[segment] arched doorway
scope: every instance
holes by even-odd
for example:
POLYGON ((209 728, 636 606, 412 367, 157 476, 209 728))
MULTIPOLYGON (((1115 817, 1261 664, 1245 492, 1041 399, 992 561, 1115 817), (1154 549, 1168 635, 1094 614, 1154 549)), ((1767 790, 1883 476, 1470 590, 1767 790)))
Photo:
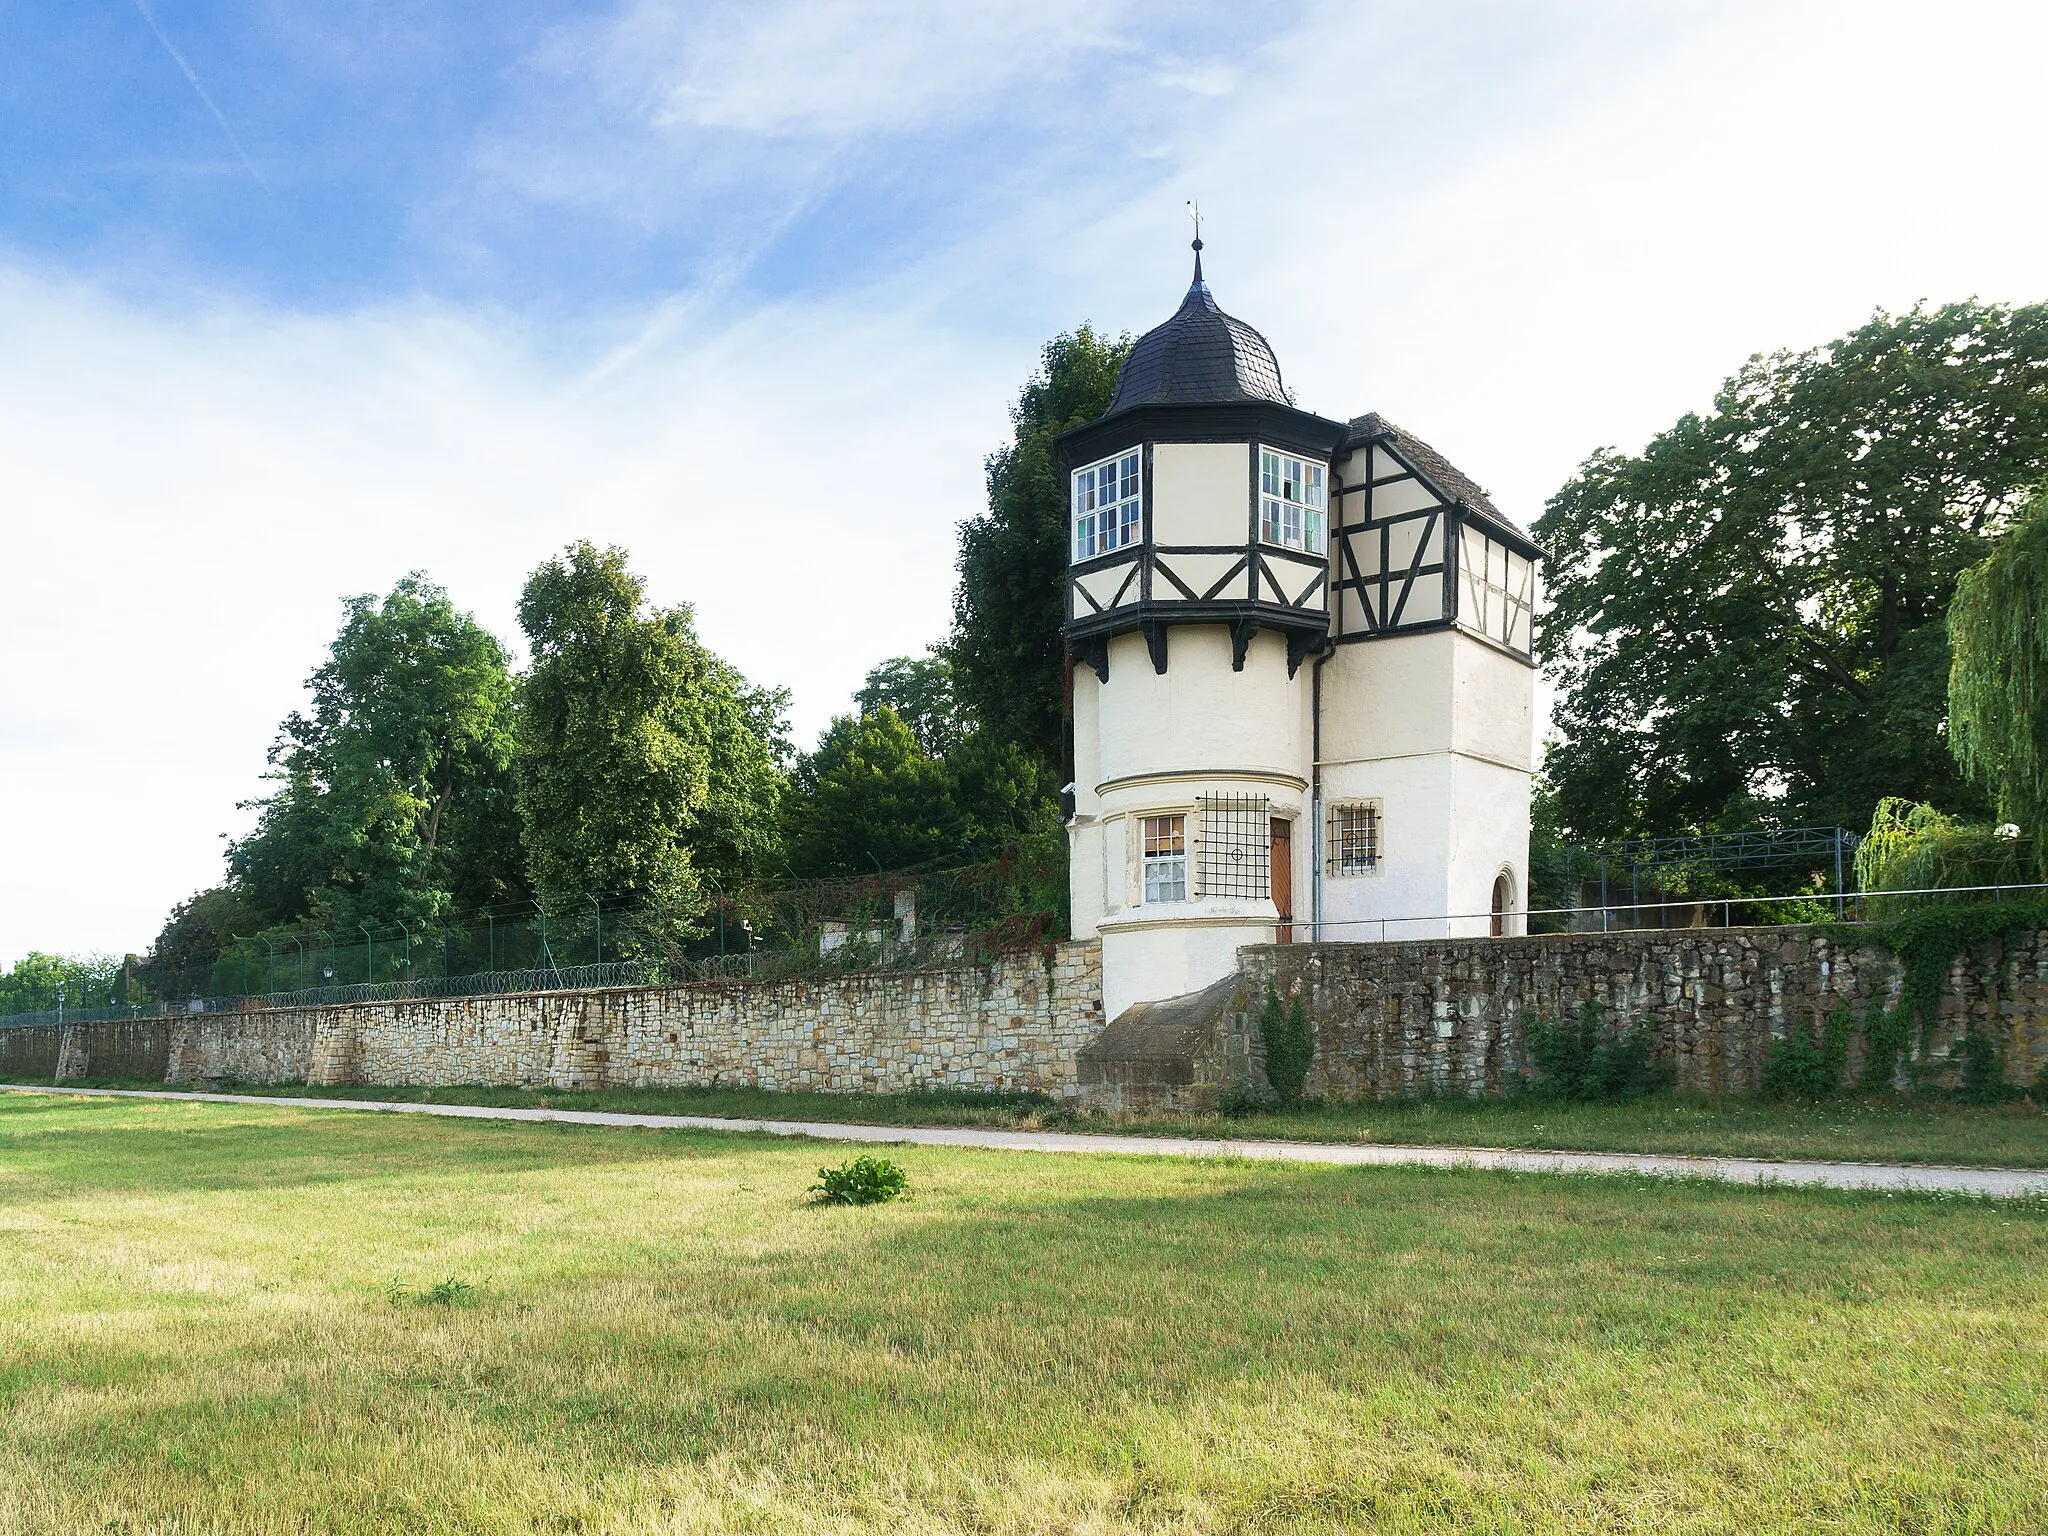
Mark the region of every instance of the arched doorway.
POLYGON ((1507 935, 1509 918, 1514 906, 1514 884, 1511 872, 1503 868, 1492 885, 1490 935, 1498 937, 1507 935))

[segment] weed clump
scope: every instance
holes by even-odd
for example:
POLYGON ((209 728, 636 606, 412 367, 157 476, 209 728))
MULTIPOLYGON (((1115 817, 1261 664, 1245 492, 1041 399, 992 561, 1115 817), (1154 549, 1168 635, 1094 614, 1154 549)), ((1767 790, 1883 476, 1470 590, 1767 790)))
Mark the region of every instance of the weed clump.
POLYGON ((395 1275, 385 1289, 387 1298, 393 1305, 450 1308, 469 1304, 478 1298, 479 1288, 471 1282, 451 1276, 427 1286, 417 1288, 409 1287, 395 1275))
POLYGON ((1575 1102, 1623 1102, 1642 1097, 1665 1086, 1666 1071, 1654 1058, 1650 1031, 1635 1026, 1609 1035, 1603 1030, 1600 1004, 1590 1000, 1582 1005, 1576 1022, 1546 1021, 1531 1015, 1524 1018, 1523 1032, 1529 1056, 1539 1075, 1527 1087, 1533 1095, 1575 1102))
POLYGON ((1852 1022, 1847 1006, 1833 1010, 1819 1036, 1802 1024, 1795 1024, 1771 1046, 1764 1063, 1761 1085, 1764 1096, 1772 1100, 1815 1103, 1834 1097, 1841 1087, 1852 1022))
POLYGON ((901 1167, 887 1159, 862 1154, 835 1168, 819 1168, 819 1181, 809 1188, 825 1204, 867 1205, 889 1201, 904 1195, 908 1187, 907 1175, 901 1167))
POLYGON ((1279 1104, 1292 1106, 1300 1101, 1309 1069, 1313 1063, 1315 1047, 1302 997, 1297 991, 1284 1003, 1269 981, 1266 1001, 1258 1023, 1265 1050, 1267 1079, 1279 1104))

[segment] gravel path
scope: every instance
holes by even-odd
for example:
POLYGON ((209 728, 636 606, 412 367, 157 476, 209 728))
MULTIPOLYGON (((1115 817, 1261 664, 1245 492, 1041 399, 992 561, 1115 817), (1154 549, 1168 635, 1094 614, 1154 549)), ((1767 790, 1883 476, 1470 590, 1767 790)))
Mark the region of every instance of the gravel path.
POLYGON ((1086 1134, 965 1127, 917 1127, 827 1122, 738 1119, 716 1117, 146 1090, 3 1086, 0 1091, 71 1096, 126 1097, 511 1121, 555 1122, 635 1129, 707 1129, 865 1143, 896 1143, 1019 1151, 1197 1157, 1233 1157, 1355 1166, 1412 1165, 1561 1173, 1620 1173, 1699 1177, 1729 1182, 1888 1191, 1936 1191, 2006 1197, 2048 1193, 2048 1170, 1585 1152, 1086 1134))

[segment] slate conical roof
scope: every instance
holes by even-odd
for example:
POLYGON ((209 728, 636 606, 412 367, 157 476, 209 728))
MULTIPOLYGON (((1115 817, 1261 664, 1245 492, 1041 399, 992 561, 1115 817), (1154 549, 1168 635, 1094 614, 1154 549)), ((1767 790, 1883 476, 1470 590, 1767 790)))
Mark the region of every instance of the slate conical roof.
POLYGON ((1107 415, 1136 406, 1261 400, 1287 405, 1278 362, 1268 342, 1256 329, 1221 311, 1203 278, 1200 256, 1202 242, 1196 239, 1193 281, 1180 307, 1168 321, 1139 337, 1121 370, 1107 415))

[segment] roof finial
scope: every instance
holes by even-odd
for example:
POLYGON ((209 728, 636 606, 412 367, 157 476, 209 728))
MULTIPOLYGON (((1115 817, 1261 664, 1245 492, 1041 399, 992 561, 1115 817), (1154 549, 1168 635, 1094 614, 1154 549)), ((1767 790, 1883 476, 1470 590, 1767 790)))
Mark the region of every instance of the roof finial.
POLYGON ((1195 228, 1195 237, 1192 243, 1192 248, 1195 254, 1193 286, 1202 286, 1204 282, 1201 265, 1201 252, 1204 246, 1200 236, 1202 218, 1197 201, 1188 200, 1186 205, 1195 228))

